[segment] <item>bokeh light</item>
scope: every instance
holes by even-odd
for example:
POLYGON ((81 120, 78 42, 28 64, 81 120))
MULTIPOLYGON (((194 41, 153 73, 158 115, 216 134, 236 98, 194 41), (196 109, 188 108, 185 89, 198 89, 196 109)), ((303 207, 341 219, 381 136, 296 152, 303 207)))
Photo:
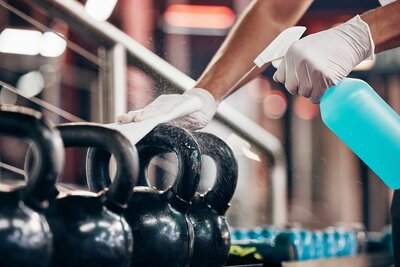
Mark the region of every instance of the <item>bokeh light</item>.
POLYGON ((265 115, 272 119, 278 119, 282 117, 285 113, 287 108, 287 99, 285 95, 281 91, 277 90, 272 90, 269 94, 269 95, 264 98, 263 105, 263 110, 265 115))
POLYGON ((315 104, 314 104, 309 100, 304 97, 298 95, 295 99, 294 104, 293 106, 295 115, 299 118, 305 120, 311 120, 315 118, 319 113, 319 105, 315 104))
POLYGON ((20 77, 18 81, 16 86, 21 94, 22 95, 28 98, 35 96, 40 93, 43 89, 44 85, 44 79, 40 72, 36 71, 32 71, 27 73, 20 77))

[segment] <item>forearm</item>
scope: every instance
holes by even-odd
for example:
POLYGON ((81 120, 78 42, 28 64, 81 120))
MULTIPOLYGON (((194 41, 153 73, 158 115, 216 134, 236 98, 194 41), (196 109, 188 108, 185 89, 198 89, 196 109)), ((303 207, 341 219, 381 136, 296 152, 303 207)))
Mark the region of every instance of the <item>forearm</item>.
POLYGON ((258 54, 284 29, 293 25, 300 19, 313 0, 255 0, 249 6, 240 18, 197 82, 196 87, 205 88, 212 94, 217 101, 220 101, 234 90, 259 74, 255 73, 250 77, 242 81, 240 85, 236 84, 247 72, 253 65, 253 61, 258 54))
POLYGON ((399 0, 386 6, 379 8, 373 10, 365 14, 361 15, 362 20, 366 22, 369 26, 371 32, 372 38, 375 44, 375 53, 377 53, 394 48, 400 46, 400 2, 399 0))

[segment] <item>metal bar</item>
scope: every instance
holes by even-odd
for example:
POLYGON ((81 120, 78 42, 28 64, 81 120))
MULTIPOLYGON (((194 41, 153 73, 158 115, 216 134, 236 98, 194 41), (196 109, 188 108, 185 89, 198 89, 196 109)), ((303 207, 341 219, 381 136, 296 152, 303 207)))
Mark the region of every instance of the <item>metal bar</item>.
POLYGON ((46 31, 48 32, 52 32, 60 37, 66 41, 68 47, 73 51, 95 64, 104 64, 104 62, 100 62, 96 56, 80 46, 72 42, 67 39, 62 35, 26 14, 2 0, 0 0, 0 5, 21 18, 22 19, 31 24, 40 30, 44 32, 46 31))
POLYGON ((55 114, 63 118, 72 122, 84 122, 86 121, 82 119, 60 108, 40 99, 36 97, 27 97, 20 93, 17 88, 16 88, 11 85, 0 80, 0 86, 26 99, 55 114))
MULTIPOLYGON (((112 46, 116 44, 120 44, 127 50, 130 61, 135 63, 135 66, 154 78, 173 85, 182 91, 189 89, 194 85, 195 81, 141 45, 126 34, 107 22, 103 22, 97 21, 86 14, 83 7, 79 2, 72 0, 25 0, 48 11, 48 15, 63 19, 70 25, 74 27, 84 35, 98 42, 99 45, 107 45, 112 46)), ((274 215, 273 223, 285 223, 287 219, 286 210, 286 197, 287 193, 286 188, 287 177, 286 168, 286 161, 283 148, 279 140, 264 129, 225 103, 221 103, 215 118, 233 129, 245 138, 250 141, 266 153, 271 160, 272 164, 273 202, 274 203, 273 210, 274 215)))
POLYGON ((112 63, 112 69, 111 73, 113 78, 113 108, 111 116, 111 120, 110 122, 115 120, 115 116, 122 113, 126 112, 127 108, 127 52, 124 46, 118 43, 111 49, 112 63))
POLYGON ((116 115, 126 112, 127 108, 127 56, 126 49, 121 44, 117 43, 114 47, 108 48, 103 46, 99 48, 98 55, 105 61, 110 63, 99 69, 98 104, 98 108, 96 109, 101 115, 98 121, 105 123, 109 123, 114 121, 116 115))
MULTIPOLYGON (((107 88, 111 88, 112 84, 109 79, 111 75, 109 75, 110 63, 100 68, 98 72, 98 82, 97 89, 93 95, 95 97, 91 100, 93 104, 91 105, 96 108, 94 113, 98 112, 92 117, 94 121, 104 123, 107 119, 108 101, 107 103, 108 96, 106 92, 107 88)), ((107 61, 108 54, 107 50, 109 50, 104 46, 99 46, 97 50, 98 50, 98 57, 103 60, 107 61)))
POLYGON ((25 176, 25 171, 21 169, 16 167, 3 162, 0 162, 0 168, 2 168, 10 171, 21 175, 24 176, 25 176))
POLYGON ((78 1, 72 0, 25 0, 34 6, 43 8, 48 12, 49 16, 56 18, 60 18, 79 31, 81 31, 83 36, 86 36, 101 45, 112 46, 119 43, 125 47, 130 55, 130 59, 135 63, 135 66, 141 69, 146 73, 158 80, 163 80, 163 82, 175 84, 178 87, 184 89, 188 87, 188 84, 193 84, 193 80, 185 75, 173 76, 177 69, 138 43, 125 33, 121 31, 113 25, 105 21, 98 21, 90 17, 85 11, 83 6, 78 1))

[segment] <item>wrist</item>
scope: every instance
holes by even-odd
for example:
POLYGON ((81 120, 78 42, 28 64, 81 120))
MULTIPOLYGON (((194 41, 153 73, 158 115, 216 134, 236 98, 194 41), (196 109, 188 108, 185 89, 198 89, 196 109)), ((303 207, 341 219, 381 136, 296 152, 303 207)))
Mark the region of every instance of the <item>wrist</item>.
POLYGON ((218 104, 214 97, 208 90, 201 88, 192 88, 184 92, 185 93, 183 94, 188 96, 188 95, 192 96, 197 97, 200 99, 203 104, 203 106, 216 107, 218 104))
POLYGON ((344 23, 336 27, 335 29, 345 33, 345 38, 351 41, 353 45, 351 46, 357 54, 360 62, 366 59, 373 59, 374 57, 375 46, 374 41, 372 37, 370 28, 368 24, 358 15, 344 23))
POLYGON ((360 25, 359 25, 363 30, 363 32, 367 35, 366 38, 368 38, 369 42, 369 46, 366 51, 366 58, 364 59, 369 59, 373 60, 375 55, 375 43, 372 36, 371 31, 371 30, 368 23, 367 23, 358 15, 357 14, 356 19, 359 20, 360 25))
POLYGON ((400 46, 400 29, 399 25, 400 19, 400 1, 395 1, 383 7, 377 8, 361 15, 362 20, 366 22, 369 26, 371 33, 373 39, 375 44, 375 52, 378 53, 400 46))

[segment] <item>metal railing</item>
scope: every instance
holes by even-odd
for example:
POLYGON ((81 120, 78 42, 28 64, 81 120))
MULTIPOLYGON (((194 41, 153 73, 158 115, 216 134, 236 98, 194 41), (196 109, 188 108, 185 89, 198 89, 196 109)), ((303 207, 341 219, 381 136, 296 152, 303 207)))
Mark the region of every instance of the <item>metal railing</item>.
MULTIPOLYGON (((88 16, 81 4, 74 0, 25 0, 34 6, 44 9, 50 17, 59 18, 63 20, 76 30, 96 41, 98 45, 105 48, 98 55, 105 60, 105 68, 100 68, 100 81, 103 86, 103 93, 101 106, 102 120, 108 122, 114 119, 115 114, 126 112, 126 65, 131 64, 140 69, 151 77, 169 84, 182 92, 192 87, 195 81, 141 45, 126 34, 108 22, 100 22, 88 16), (114 99, 110 103, 109 99, 114 99)), ((223 101, 219 106, 215 119, 223 123, 232 129, 238 134, 255 145, 267 155, 271 163, 272 208, 272 222, 278 224, 287 222, 287 206, 286 202, 287 194, 287 170, 285 153, 280 141, 270 133, 223 101)))

